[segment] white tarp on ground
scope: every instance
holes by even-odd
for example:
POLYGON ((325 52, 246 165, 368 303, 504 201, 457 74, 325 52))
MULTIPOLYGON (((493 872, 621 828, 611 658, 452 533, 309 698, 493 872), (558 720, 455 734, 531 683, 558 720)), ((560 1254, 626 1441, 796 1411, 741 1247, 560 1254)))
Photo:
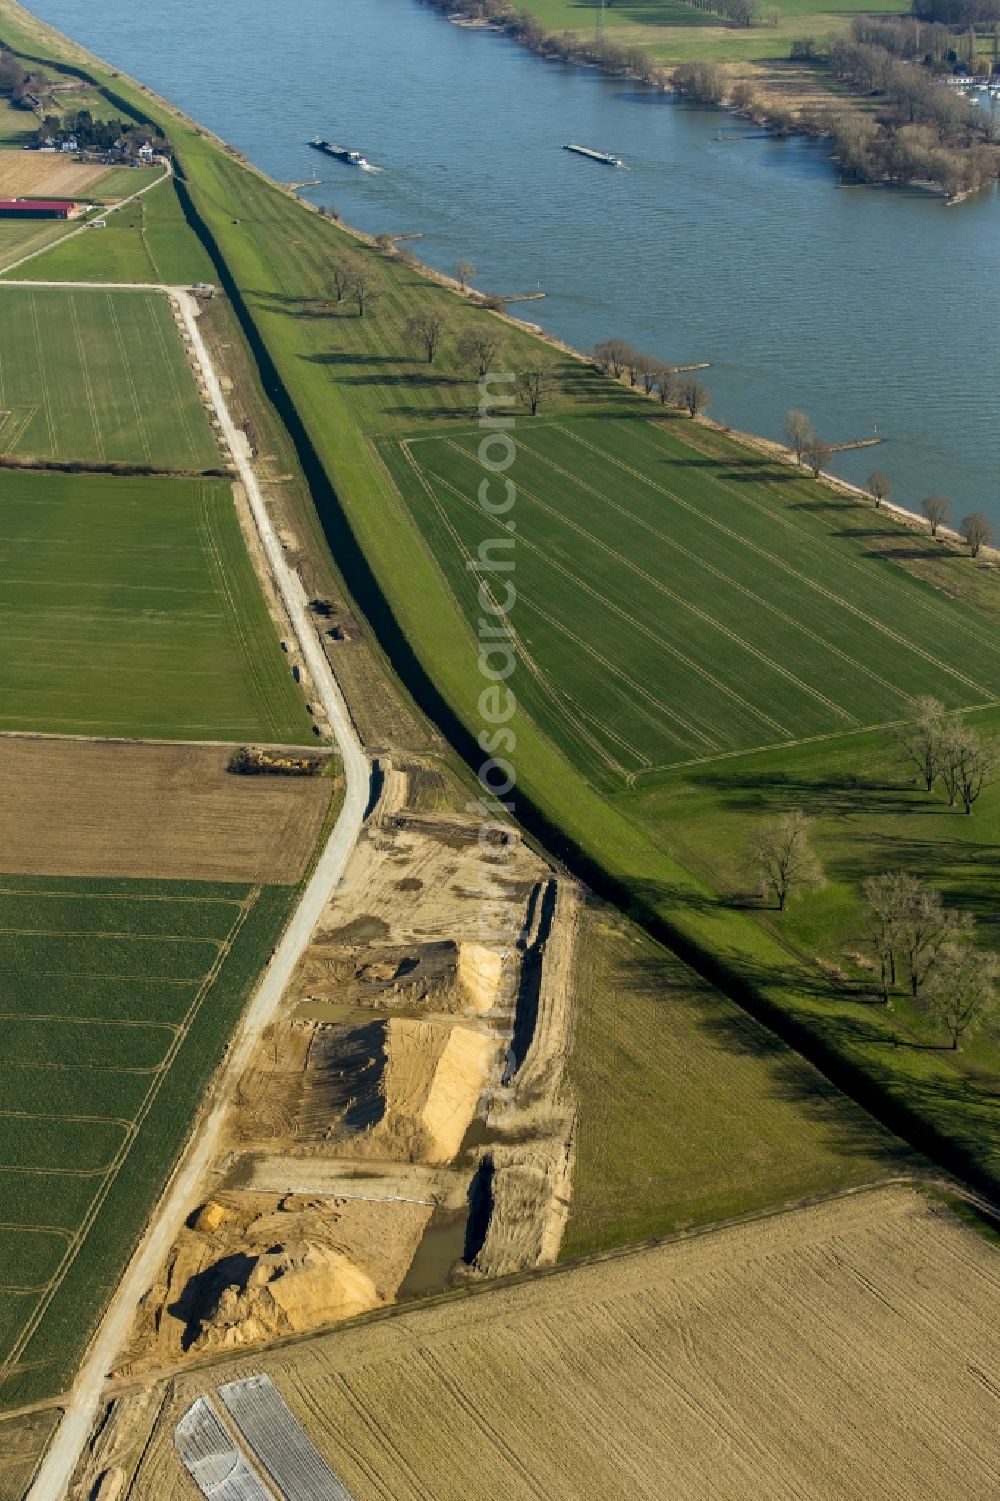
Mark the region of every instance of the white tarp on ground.
POLYGON ((175 1428, 174 1441, 180 1458, 204 1496, 212 1501, 275 1501, 273 1493, 255 1473, 224 1426, 216 1409, 207 1397, 199 1397, 185 1413, 175 1428))
POLYGON ((350 1493, 326 1463, 267 1375, 260 1375, 220 1386, 219 1395, 227 1411, 259 1462, 281 1491, 286 1501, 353 1501, 350 1493))

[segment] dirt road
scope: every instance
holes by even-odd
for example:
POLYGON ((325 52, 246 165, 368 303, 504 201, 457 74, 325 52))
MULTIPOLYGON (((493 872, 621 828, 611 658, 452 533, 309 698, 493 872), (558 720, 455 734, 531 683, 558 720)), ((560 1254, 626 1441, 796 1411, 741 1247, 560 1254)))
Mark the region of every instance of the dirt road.
POLYGON ((219 1135, 236 1083, 246 1069, 258 1039, 274 1015, 282 995, 357 842, 370 793, 370 767, 338 685, 314 631, 300 581, 288 565, 269 516, 248 453, 246 439, 233 423, 218 379, 197 325, 197 303, 185 290, 170 291, 179 308, 214 407, 240 475, 277 586, 290 619, 319 700, 331 724, 344 764, 346 791, 343 809, 293 916, 231 1044, 210 1109, 182 1157, 98 1331, 75 1383, 62 1421, 30 1491, 28 1501, 62 1501, 99 1410, 106 1377, 126 1339, 139 1300, 156 1275, 189 1210, 200 1180, 217 1152, 219 1135))

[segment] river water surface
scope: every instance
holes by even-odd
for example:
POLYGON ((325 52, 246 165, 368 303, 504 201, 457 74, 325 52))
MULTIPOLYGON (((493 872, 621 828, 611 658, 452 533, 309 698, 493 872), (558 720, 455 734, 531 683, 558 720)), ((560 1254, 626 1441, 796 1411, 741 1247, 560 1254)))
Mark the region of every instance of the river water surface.
POLYGON ((876 423, 886 446, 838 456, 838 472, 860 481, 877 465, 893 477, 897 498, 912 506, 933 490, 951 497, 956 515, 983 508, 1000 524, 1000 496, 994 450, 1000 351, 994 327, 1000 271, 1000 211, 993 191, 950 209, 929 194, 840 187, 823 144, 772 141, 721 112, 700 109, 643 87, 537 58, 502 36, 457 27, 413 0, 157 0, 156 5, 126 6, 115 0, 28 0, 34 11, 204 122, 279 180, 324 179, 309 195, 371 233, 421 231, 420 257, 449 271, 460 256, 476 262, 480 288, 504 292, 545 289, 547 298, 522 310, 580 348, 616 333, 673 362, 708 360, 713 416, 738 427, 780 437, 786 409, 801 406, 831 443, 872 435, 876 423), (315 133, 362 150, 379 171, 365 174, 319 155, 305 144, 315 133), (630 170, 610 169, 560 150, 570 140, 617 152, 630 170), (720 128, 747 138, 720 141, 720 128))

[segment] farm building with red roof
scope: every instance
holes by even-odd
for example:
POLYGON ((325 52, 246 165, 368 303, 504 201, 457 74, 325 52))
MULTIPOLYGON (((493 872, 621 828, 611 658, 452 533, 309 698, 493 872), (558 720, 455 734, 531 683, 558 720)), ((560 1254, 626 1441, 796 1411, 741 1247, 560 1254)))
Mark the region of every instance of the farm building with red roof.
POLYGON ((0 218, 43 218, 68 220, 77 217, 84 212, 85 206, 69 200, 20 199, 0 200, 0 218))

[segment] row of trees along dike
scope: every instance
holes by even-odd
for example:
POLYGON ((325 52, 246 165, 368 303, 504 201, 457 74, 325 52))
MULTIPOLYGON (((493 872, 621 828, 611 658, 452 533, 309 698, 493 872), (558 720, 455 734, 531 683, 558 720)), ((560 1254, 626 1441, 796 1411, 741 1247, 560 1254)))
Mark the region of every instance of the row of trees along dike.
POLYGON ((627 381, 632 389, 641 388, 649 396, 657 395, 662 405, 684 408, 692 418, 705 411, 711 403, 710 393, 697 379, 684 373, 683 369, 641 352, 625 339, 612 338, 600 342, 591 350, 590 357, 603 374, 612 378, 627 381))
MULTIPOLYGON (((817 479, 827 468, 837 449, 816 435, 811 419, 802 411, 793 409, 786 414, 785 439, 798 465, 809 467, 817 479)), ((994 528, 985 513, 975 512, 964 517, 957 530, 969 548, 972 558, 978 557, 983 547, 994 543, 994 528)), ((951 506, 947 497, 932 493, 921 501, 921 511, 928 524, 931 536, 937 539, 941 527, 947 524, 951 516, 951 506)), ((892 497, 892 482, 884 472, 876 470, 870 475, 867 482, 867 490, 877 510, 892 497)))
MULTIPOLYGON (((977 1029, 996 1011, 1000 956, 972 943, 975 924, 970 914, 946 908, 939 892, 906 871, 873 874, 862 882, 864 942, 880 1003, 891 1008, 894 994, 906 993, 919 1013, 945 1032, 948 1047, 957 1051, 963 1037, 977 1029)), ((951 806, 961 803, 967 815, 1000 764, 998 743, 982 740, 972 729, 946 714, 934 699, 923 699, 916 705, 917 717, 900 738, 909 763, 916 763, 929 794, 940 782, 951 806)), ((811 844, 811 821, 797 809, 754 830, 748 846, 748 864, 758 877, 760 902, 772 901, 781 914, 796 895, 824 886, 823 868, 811 844)))
MULTIPOLYGON (((468 371, 469 379, 479 381, 502 364, 506 342, 502 325, 489 319, 458 331, 445 309, 429 296, 426 305, 411 312, 403 326, 403 341, 412 356, 429 365, 435 365, 444 346, 451 346, 459 364, 468 371)), ((373 317, 386 288, 372 259, 362 254, 348 252, 333 258, 329 264, 334 306, 353 308, 358 318, 373 317)), ((532 416, 562 389, 556 364, 540 358, 515 370, 514 391, 519 402, 532 416)), ((469 285, 476 268, 471 261, 459 261, 455 267, 461 288, 479 306, 490 311, 502 311, 503 299, 473 292, 469 285)), ((392 236, 380 236, 376 243, 381 251, 416 268, 420 264, 408 249, 397 250, 392 236)))

